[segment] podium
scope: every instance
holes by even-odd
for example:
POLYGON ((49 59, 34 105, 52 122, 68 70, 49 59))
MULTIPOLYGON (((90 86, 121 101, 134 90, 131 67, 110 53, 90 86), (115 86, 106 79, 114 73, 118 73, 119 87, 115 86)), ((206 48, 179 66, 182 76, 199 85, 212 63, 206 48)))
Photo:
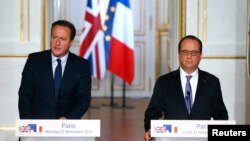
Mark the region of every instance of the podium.
POLYGON ((207 141, 208 133, 208 125, 233 125, 237 123, 233 120, 151 120, 151 135, 155 140, 156 141, 207 141))
POLYGON ((17 120, 16 123, 16 136, 20 137, 20 141, 95 141, 96 137, 100 137, 100 120, 28 120, 24 119, 26 120, 17 120))

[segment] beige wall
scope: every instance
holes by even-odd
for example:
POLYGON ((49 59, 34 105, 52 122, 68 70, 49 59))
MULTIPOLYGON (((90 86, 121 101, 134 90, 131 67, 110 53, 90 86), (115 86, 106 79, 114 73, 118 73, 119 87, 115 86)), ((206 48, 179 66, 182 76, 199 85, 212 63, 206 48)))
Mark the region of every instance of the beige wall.
POLYGON ((200 68, 218 76, 220 80, 224 101, 228 110, 229 114, 229 119, 234 120, 239 124, 245 124, 245 109, 247 104, 245 100, 245 94, 246 96, 245 88, 246 86, 245 81, 246 75, 245 71, 246 57, 246 36, 247 26, 246 22, 247 4, 247 0, 222 0, 218 1, 212 0, 186 0, 187 7, 186 14, 186 34, 193 34, 199 37, 203 42, 203 55, 201 63, 200 68))
POLYGON ((250 124, 250 1, 248 0, 247 3, 248 7, 247 12, 248 21, 246 22, 248 23, 247 26, 247 32, 248 30, 247 35, 247 50, 246 54, 247 58, 246 67, 246 82, 245 86, 246 94, 246 111, 245 109, 246 117, 246 124, 250 124))
POLYGON ((250 79, 248 78, 246 78, 246 101, 245 99, 246 103, 246 111, 245 109, 246 117, 246 124, 250 124, 250 86, 249 88, 250 84, 250 79))

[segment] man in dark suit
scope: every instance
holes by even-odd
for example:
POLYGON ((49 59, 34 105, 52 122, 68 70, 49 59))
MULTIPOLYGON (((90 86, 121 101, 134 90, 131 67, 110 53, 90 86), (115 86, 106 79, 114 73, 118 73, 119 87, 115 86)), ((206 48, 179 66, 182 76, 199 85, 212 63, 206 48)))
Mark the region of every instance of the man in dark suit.
POLYGON ((144 140, 148 141, 152 139, 150 135, 150 121, 154 119, 160 119, 158 118, 169 119, 182 120, 186 119, 195 120, 208 120, 212 119, 219 120, 228 120, 228 113, 223 100, 219 79, 215 76, 207 72, 203 71, 198 68, 199 63, 201 59, 202 49, 202 42, 196 36, 188 35, 181 39, 178 46, 178 54, 180 67, 176 70, 162 76, 157 79, 152 96, 148 107, 145 112, 144 126, 145 130, 144 140))
POLYGON ((53 23, 51 29, 50 46, 50 50, 47 50, 35 53, 29 54, 28 58, 23 70, 21 84, 19 90, 19 99, 18 106, 20 119, 80 119, 89 108, 91 99, 91 78, 89 62, 86 60, 70 52, 69 49, 72 46, 76 32, 74 25, 68 21, 64 20, 60 20, 53 23), (57 66, 60 66, 59 81, 54 82, 54 79, 57 66), (60 62, 56 60, 60 58, 60 62))

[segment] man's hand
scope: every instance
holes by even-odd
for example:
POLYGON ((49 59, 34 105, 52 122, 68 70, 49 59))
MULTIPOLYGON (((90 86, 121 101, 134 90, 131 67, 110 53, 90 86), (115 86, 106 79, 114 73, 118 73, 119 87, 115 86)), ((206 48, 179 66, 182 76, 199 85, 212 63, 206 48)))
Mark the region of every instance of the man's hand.
POLYGON ((66 120, 68 118, 64 117, 61 117, 58 119, 62 120, 66 120))
POLYGON ((146 133, 145 131, 144 137, 144 141, 150 141, 154 139, 151 137, 150 128, 146 133))

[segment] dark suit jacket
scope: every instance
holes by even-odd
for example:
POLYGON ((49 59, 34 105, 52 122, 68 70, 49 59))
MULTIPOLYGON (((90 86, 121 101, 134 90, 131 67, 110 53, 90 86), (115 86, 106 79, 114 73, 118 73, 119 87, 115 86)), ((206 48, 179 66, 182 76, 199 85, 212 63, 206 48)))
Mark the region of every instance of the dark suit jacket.
POLYGON ((19 101, 18 105, 19 111, 19 115, 21 119, 57 119, 60 117, 64 116, 69 119, 80 119, 83 115, 88 109, 90 105, 91 97, 91 77, 89 65, 88 61, 70 52, 68 58, 65 68, 61 83, 59 95, 56 101, 54 89, 53 76, 51 56, 51 50, 44 51, 30 54, 25 65, 22 73, 22 77, 21 84, 19 90, 19 101))
POLYGON ((181 84, 180 73, 179 68, 178 70, 171 72, 160 77, 158 79, 156 82, 151 100, 145 112, 144 126, 146 132, 150 127, 150 120, 162 118, 167 119, 183 120, 190 119, 208 120, 212 118, 215 119, 228 120, 228 113, 223 101, 221 89, 219 79, 215 76, 199 69, 198 72, 199 73, 197 89, 196 94, 191 113, 189 115, 186 107, 185 102, 184 96, 181 84))

